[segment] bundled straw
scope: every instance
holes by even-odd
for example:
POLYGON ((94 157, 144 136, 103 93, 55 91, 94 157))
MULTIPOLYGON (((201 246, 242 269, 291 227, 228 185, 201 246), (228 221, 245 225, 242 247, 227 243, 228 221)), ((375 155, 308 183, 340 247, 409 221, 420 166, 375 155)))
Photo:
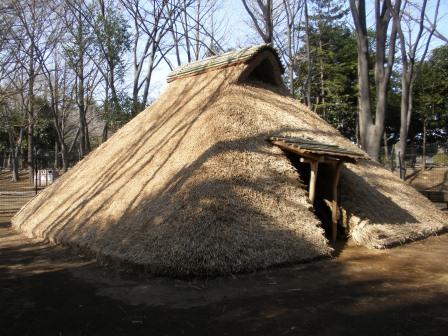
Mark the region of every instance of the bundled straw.
MULTIPOLYGON (((254 61, 260 63, 254 55, 254 59, 172 82, 166 91, 152 106, 141 113, 91 154, 25 206, 13 219, 13 226, 30 236, 76 247, 106 260, 143 266, 150 272, 174 275, 197 274, 217 274, 253 270, 278 264, 302 261, 329 255, 332 251, 304 190, 299 182, 300 176, 280 149, 267 142, 266 138, 272 134, 308 138, 342 147, 355 152, 359 150, 322 119, 292 98, 279 93, 283 89, 258 83, 241 83, 241 77, 254 61)), ((369 247, 384 247, 436 233, 446 229, 447 217, 413 189, 373 162, 366 161, 354 166, 350 165, 342 172, 341 193, 344 218, 354 240, 369 247)))

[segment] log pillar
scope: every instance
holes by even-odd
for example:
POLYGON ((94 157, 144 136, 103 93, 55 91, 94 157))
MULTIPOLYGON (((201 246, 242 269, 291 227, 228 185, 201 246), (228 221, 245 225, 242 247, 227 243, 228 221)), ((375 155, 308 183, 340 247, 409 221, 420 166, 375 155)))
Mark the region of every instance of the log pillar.
POLYGON ((310 164, 311 172, 310 170, 311 175, 310 176, 309 195, 310 200, 312 205, 314 205, 315 198, 316 192, 316 185, 318 170, 318 161, 311 161, 310 164))
POLYGON ((337 225, 339 217, 338 198, 338 191, 337 193, 340 176, 340 172, 343 165, 343 162, 340 161, 336 163, 335 168, 335 172, 332 189, 332 242, 335 242, 337 237, 337 225))

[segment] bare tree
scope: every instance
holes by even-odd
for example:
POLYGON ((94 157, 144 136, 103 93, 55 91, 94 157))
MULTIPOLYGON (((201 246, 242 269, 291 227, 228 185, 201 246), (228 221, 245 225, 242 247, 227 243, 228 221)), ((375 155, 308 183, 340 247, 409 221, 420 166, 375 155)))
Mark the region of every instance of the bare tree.
POLYGON ((154 0, 148 3, 137 0, 119 0, 126 9, 133 23, 133 39, 132 44, 133 70, 134 74, 132 94, 133 104, 133 113, 136 114, 148 103, 148 97, 153 73, 167 54, 173 47, 172 43, 164 42, 173 30, 173 25, 180 15, 181 15, 184 1, 175 0, 173 1, 166 1, 154 0))
POLYGON ((65 136, 65 114, 67 105, 66 102, 67 89, 75 86, 67 84, 69 73, 67 70, 68 67, 62 50, 62 46, 66 33, 64 28, 66 27, 65 22, 60 19, 65 8, 62 6, 62 2, 47 2, 45 9, 46 11, 46 16, 45 24, 42 28, 42 38, 39 44, 35 45, 36 60, 42 74, 42 78, 45 82, 45 88, 44 97, 49 97, 47 104, 53 119, 53 123, 59 142, 64 172, 68 169, 67 147, 65 136))
POLYGON ((271 44, 274 42, 274 5, 273 0, 242 0, 243 5, 246 11, 249 15, 254 26, 257 32, 263 41, 264 43, 271 44))
POLYGON ((85 6, 84 2, 80 0, 72 0, 64 2, 65 12, 65 28, 69 37, 64 44, 65 55, 69 62, 70 67, 73 71, 76 79, 75 82, 76 101, 78 109, 79 121, 79 142, 80 156, 82 157, 88 153, 91 149, 88 125, 86 116, 88 108, 91 103, 90 97, 94 88, 98 82, 98 68, 94 66, 92 61, 89 56, 88 49, 92 48, 93 40, 92 29, 86 21, 84 17, 89 17, 92 21, 91 12, 85 6))
POLYGON ((365 0, 350 0, 350 7, 355 27, 357 38, 358 60, 359 104, 359 121, 360 143, 363 148, 374 160, 378 159, 380 145, 384 130, 384 124, 386 112, 386 108, 387 90, 390 79, 393 63, 394 65, 395 45, 397 33, 395 25, 389 30, 393 9, 398 15, 401 7, 401 0, 396 0, 394 5, 390 0, 375 0, 374 4, 375 22, 375 43, 376 49, 373 57, 370 53, 369 48, 365 0), (369 60, 374 57, 375 100, 376 104, 375 109, 372 108, 369 68, 369 60))
MULTIPOLYGON (((181 11, 177 21, 173 22, 172 40, 174 45, 174 50, 176 58, 177 66, 179 66, 183 63, 183 59, 182 55, 185 54, 187 62, 198 60, 205 56, 210 56, 223 51, 222 45, 225 39, 227 28, 225 24, 225 20, 217 20, 217 13, 220 9, 218 0, 183 0, 181 11)), ((168 59, 165 59, 172 70, 174 67, 168 59)))
POLYGON ((14 13, 14 9, 11 3, 5 2, 0 4, 0 84, 19 68, 19 64, 15 58, 17 50, 17 45, 14 41, 13 35, 15 35, 10 33, 15 29, 17 25, 17 21, 16 17, 14 13))
POLYGON ((305 42, 306 46, 307 64, 307 76, 305 80, 305 102, 307 106, 311 108, 312 104, 311 99, 311 73, 312 63, 310 45, 310 40, 309 36, 310 32, 309 18, 308 5, 308 0, 305 0, 304 3, 305 28, 305 42))
MULTIPOLYGON (((421 6, 412 3, 406 0, 403 4, 403 8, 400 15, 393 10, 394 24, 398 33, 400 45, 402 69, 401 84, 400 133, 400 139, 398 143, 397 158, 402 164, 402 169, 400 172, 400 176, 403 180, 406 176, 405 157, 407 141, 413 106, 413 90, 415 78, 415 67, 418 55, 420 44, 424 38, 424 29, 426 20, 427 0, 423 0, 421 6), (410 16, 410 14, 405 16, 404 13, 413 10, 419 13, 419 19, 415 21, 418 25, 418 30, 415 37, 412 36, 413 26, 414 22, 405 18, 410 16), (406 38, 403 24, 407 26, 407 38, 406 38)), ((424 49, 420 57, 420 63, 422 63, 426 57, 431 39, 436 29, 440 4, 440 0, 437 0, 434 17, 431 23, 431 28, 424 44, 424 49)))
POLYGON ((24 101, 23 97, 24 79, 23 73, 18 69, 8 83, 3 82, 4 86, 0 92, 0 119, 2 123, 2 129, 8 134, 9 149, 11 160, 11 165, 12 181, 17 182, 19 179, 19 159, 26 128, 27 116, 27 110, 23 103, 24 101))
MULTIPOLYGON (((446 43, 448 43, 448 35, 447 35, 443 33, 438 29, 437 28, 437 22, 435 22, 429 18, 428 13, 426 13, 425 16, 425 20, 424 29, 438 39, 446 43)), ((415 17, 412 13, 407 12, 402 15, 405 17, 410 21, 418 23, 420 20, 419 16, 415 17)), ((435 8, 434 14, 436 14, 436 11, 439 11, 439 1, 437 1, 435 8)))
POLYGON ((294 71, 296 67, 296 55, 299 50, 300 43, 298 31, 298 27, 301 21, 304 3, 307 1, 301 0, 282 0, 282 9, 283 14, 279 22, 284 21, 284 25, 277 25, 280 26, 274 32, 275 39, 277 48, 281 50, 281 55, 287 66, 288 71, 289 89, 291 95, 294 95, 294 81, 295 75, 294 71))
POLYGON ((27 82, 27 92, 26 96, 28 121, 27 138, 28 151, 27 156, 27 164, 31 183, 34 175, 33 159, 34 155, 33 151, 34 147, 34 125, 36 116, 35 107, 35 82, 39 72, 37 57, 37 48, 44 37, 44 32, 48 24, 46 21, 47 17, 47 5, 36 0, 25 1, 19 0, 11 0, 10 5, 17 19, 17 25, 11 31, 12 37, 16 44, 17 49, 16 54, 16 61, 26 70, 28 79, 27 82))
POLYGON ((18 60, 23 56, 23 50, 19 47, 19 43, 15 39, 15 33, 21 23, 17 18, 15 9, 12 2, 5 2, 0 5, 0 121, 0 129, 7 134, 12 176, 12 181, 19 181, 19 157, 21 153, 22 145, 26 133, 27 123, 27 111, 24 93, 28 83, 25 74, 25 69, 18 60))
POLYGON ((91 6, 84 0, 79 0, 83 2, 83 10, 81 12, 83 18, 90 27, 94 36, 93 43, 94 48, 90 51, 88 51, 88 55, 94 63, 102 77, 104 82, 104 99, 103 116, 105 121, 103 131, 103 141, 107 141, 110 124, 117 116, 122 111, 120 99, 119 85, 123 80, 126 63, 124 56, 128 51, 130 47, 130 37, 126 20, 117 7, 113 0, 100 0, 93 2, 91 6))

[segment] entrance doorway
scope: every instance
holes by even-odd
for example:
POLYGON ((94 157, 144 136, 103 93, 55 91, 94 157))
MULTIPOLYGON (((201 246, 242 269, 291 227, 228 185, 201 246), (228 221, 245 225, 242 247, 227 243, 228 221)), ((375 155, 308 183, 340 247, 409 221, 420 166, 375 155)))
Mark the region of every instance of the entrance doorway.
POLYGON ((286 137, 272 136, 268 139, 272 144, 281 148, 289 158, 291 162, 297 170, 302 181, 301 182, 308 190, 310 199, 316 214, 320 218, 326 232, 331 231, 331 241, 335 242, 337 237, 337 229, 339 216, 338 193, 338 187, 340 175, 344 162, 348 162, 356 164, 357 159, 365 158, 364 154, 331 144, 320 143, 315 140, 295 137, 286 137))
POLYGON ((339 178, 340 163, 332 163, 324 162, 318 163, 317 173, 315 179, 314 195, 310 195, 311 191, 312 173, 312 163, 295 153, 289 152, 285 152, 287 157, 298 173, 300 180, 299 182, 308 192, 313 205, 314 212, 321 222, 327 238, 333 241, 337 238, 336 232, 338 224, 338 214, 339 210, 337 190, 337 185, 339 178))

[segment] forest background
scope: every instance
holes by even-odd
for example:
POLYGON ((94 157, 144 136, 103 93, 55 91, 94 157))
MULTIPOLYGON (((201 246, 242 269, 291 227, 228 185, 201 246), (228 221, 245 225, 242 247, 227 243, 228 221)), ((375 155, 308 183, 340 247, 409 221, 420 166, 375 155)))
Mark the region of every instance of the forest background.
POLYGON ((410 146, 446 142, 448 131, 448 4, 439 0, 348 0, 145 0, 4 0, 0 5, 0 153, 10 164, 13 180, 17 180, 19 168, 27 168, 32 176, 35 155, 50 152, 56 165, 65 171, 73 161, 79 160, 154 101, 164 88, 166 74, 183 64, 254 44, 268 43, 277 48, 286 69, 284 80, 291 94, 315 111, 378 161, 382 155, 395 155, 398 161, 403 160, 410 146))

